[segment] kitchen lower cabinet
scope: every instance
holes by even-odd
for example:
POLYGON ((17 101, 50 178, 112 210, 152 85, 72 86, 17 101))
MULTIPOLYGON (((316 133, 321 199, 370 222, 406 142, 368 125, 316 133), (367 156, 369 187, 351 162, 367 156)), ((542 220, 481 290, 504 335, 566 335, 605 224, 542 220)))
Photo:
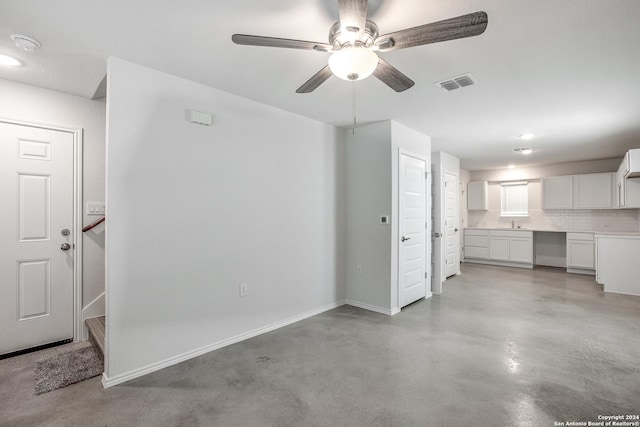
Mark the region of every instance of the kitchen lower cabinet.
POLYGON ((597 235, 597 271, 596 278, 597 282, 603 285, 604 292, 609 292, 640 296, 640 280, 637 279, 640 275, 640 266, 638 254, 640 254, 640 236, 597 235))
POLYGON ((510 261, 529 264, 533 264, 533 237, 531 236, 529 237, 514 237, 510 238, 509 253, 510 257, 510 261))
POLYGON ((594 233, 583 233, 567 232, 567 248, 566 252, 567 266, 567 271, 576 273, 591 274, 595 274, 595 250, 594 233))
POLYGON ((465 251, 465 261, 488 264, 511 266, 529 268, 533 268, 533 232, 525 230, 504 230, 486 229, 482 230, 468 229, 464 231, 465 251))
POLYGON ((510 261, 510 238, 508 237, 490 236, 490 247, 489 252, 491 260, 504 261, 510 261))
POLYGON ((489 257, 489 230, 481 229, 483 230, 468 229, 464 229, 464 259, 480 259, 487 260, 489 257))

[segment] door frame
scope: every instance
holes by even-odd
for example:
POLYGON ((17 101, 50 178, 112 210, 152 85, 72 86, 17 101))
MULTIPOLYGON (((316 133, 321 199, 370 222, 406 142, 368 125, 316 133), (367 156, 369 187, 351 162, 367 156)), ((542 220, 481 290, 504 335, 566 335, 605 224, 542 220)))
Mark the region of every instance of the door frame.
MULTIPOLYGON (((442 278, 443 283, 449 277, 461 274, 460 265, 460 248, 459 235, 463 233, 456 234, 454 241, 456 242, 455 258, 454 263, 456 272, 450 276, 446 276, 446 226, 444 226, 446 219, 446 192, 445 187, 446 179, 446 175, 454 176, 456 180, 454 188, 454 202, 456 210, 456 215, 454 228, 458 230, 461 215, 460 202, 460 197, 458 192, 460 181, 459 173, 455 173, 447 170, 443 170, 442 189, 443 187, 442 210, 445 214, 441 219, 444 233, 443 234, 442 278)), ((460 233, 458 231, 454 233, 460 233)))
POLYGON ((73 196, 72 243, 74 248, 73 283, 73 336, 74 342, 80 341, 82 337, 82 279, 83 249, 82 245, 83 191, 83 129, 62 125, 9 118, 0 116, 0 123, 25 126, 68 133, 73 137, 73 196))
POLYGON ((397 276, 397 312, 400 312, 400 276, 401 272, 400 267, 401 244, 400 239, 401 234, 400 207, 401 200, 400 197, 400 190, 401 156, 405 155, 419 160, 424 161, 426 175, 424 180, 425 190, 425 244, 424 265, 426 277, 424 278, 425 292, 426 294, 424 299, 428 299, 432 296, 430 280, 432 274, 431 269, 431 216, 431 186, 430 182, 431 172, 431 165, 430 158, 401 148, 398 149, 397 169, 397 190, 398 194, 397 201, 397 207, 398 219, 396 222, 396 226, 397 276))

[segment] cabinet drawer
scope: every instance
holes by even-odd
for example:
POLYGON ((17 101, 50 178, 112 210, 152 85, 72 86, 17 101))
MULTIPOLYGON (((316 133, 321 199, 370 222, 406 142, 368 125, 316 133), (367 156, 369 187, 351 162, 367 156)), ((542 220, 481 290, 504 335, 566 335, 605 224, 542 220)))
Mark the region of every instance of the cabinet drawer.
POLYGON ((469 258, 488 259, 489 257, 489 251, 488 247, 483 247, 465 246, 464 250, 465 258, 469 258))
POLYGON ((487 229, 465 229, 464 231, 464 235, 467 236, 488 236, 489 234, 489 230, 487 229))
POLYGON ((464 241, 465 248, 466 246, 481 247, 488 247, 489 243, 488 238, 489 240, 488 236, 478 236, 465 234, 464 241))
POLYGON ((593 241, 594 241, 594 234, 592 233, 583 233, 567 232, 566 237, 567 237, 567 241, 572 240, 593 241))
POLYGON ((533 238, 533 231, 511 230, 491 230, 490 235, 493 237, 507 237, 528 238, 533 238))

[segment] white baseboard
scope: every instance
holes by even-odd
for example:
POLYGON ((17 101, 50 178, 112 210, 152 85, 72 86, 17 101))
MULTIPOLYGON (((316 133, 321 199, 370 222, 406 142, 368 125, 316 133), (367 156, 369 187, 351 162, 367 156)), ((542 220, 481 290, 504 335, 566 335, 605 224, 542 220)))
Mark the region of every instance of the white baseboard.
POLYGON ((396 308, 391 310, 355 301, 351 300, 345 300, 344 302, 345 304, 360 308, 379 313, 387 315, 392 316, 400 312, 400 309, 396 308))
POLYGON ((583 269, 581 269, 567 268, 567 272, 569 273, 587 275, 591 275, 595 276, 596 273, 595 270, 583 269))
POLYGON ((529 269, 533 269, 533 264, 528 264, 511 262, 495 261, 491 260, 469 259, 465 259, 465 263, 469 263, 489 265, 508 267, 520 268, 529 269))
POLYGON ((108 388, 134 379, 207 353, 245 340, 280 328, 300 321, 338 307, 344 305, 346 301, 339 301, 326 306, 267 326, 214 343, 205 346, 146 366, 112 377, 107 377, 106 373, 103 373, 102 380, 103 387, 108 388))

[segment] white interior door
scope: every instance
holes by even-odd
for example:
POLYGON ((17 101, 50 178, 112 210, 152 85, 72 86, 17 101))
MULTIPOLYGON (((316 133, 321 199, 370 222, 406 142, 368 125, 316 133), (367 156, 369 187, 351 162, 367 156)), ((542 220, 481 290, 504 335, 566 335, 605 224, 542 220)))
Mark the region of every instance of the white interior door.
POLYGON ((0 198, 2 206, 0 210, 0 355, 41 345, 73 338, 74 326, 73 235, 74 183, 74 134, 65 132, 0 122, 0 198), (70 231, 68 235, 62 235, 65 229, 70 231), (68 244, 66 251, 62 244, 68 244))
POLYGON ((426 232, 426 161, 403 154, 400 154, 399 205, 399 235, 400 239, 399 246, 399 306, 403 307, 426 296, 426 251, 427 247, 426 232))
POLYGON ((448 277, 458 273, 458 238, 457 234, 458 218, 457 190, 458 186, 457 181, 457 176, 449 173, 445 173, 445 231, 444 235, 445 241, 445 276, 448 277))

